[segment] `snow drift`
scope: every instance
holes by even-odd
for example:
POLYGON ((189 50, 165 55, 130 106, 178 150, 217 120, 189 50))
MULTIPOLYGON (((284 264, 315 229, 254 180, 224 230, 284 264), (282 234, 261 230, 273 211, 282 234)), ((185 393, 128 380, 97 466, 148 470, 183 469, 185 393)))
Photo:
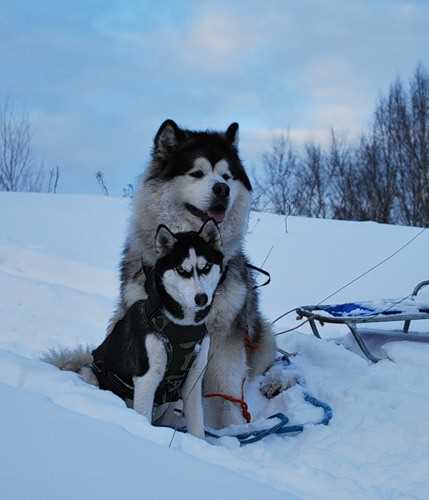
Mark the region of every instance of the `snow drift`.
MULTIPOLYGON (((41 353, 50 347, 100 343, 117 296, 117 268, 128 216, 128 202, 124 199, 78 196, 0 193, 0 381, 1 407, 0 490, 2 499, 113 498, 250 498, 377 499, 427 498, 429 467, 429 435, 426 422, 429 411, 429 346, 409 343, 392 343, 387 347, 390 358, 372 366, 360 356, 331 341, 314 339, 305 328, 280 338, 281 347, 298 353, 293 364, 304 375, 309 390, 334 408, 334 418, 329 426, 309 427, 301 436, 281 438, 275 436, 245 448, 237 448, 235 440, 227 439, 215 446, 178 433, 170 449, 171 429, 155 429, 113 395, 84 384, 76 374, 62 372, 38 360, 41 353)), ((263 311, 270 319, 297 305, 315 303, 395 250, 416 233, 416 228, 288 217, 287 228, 283 217, 258 213, 251 216, 246 249, 255 265, 260 265, 271 249, 265 268, 272 273, 272 285, 261 290, 263 311)), ((386 264, 335 296, 334 302, 404 296, 422 279, 428 278, 429 230, 386 264)), ((302 390, 295 386, 270 402, 265 411, 283 410, 294 422, 313 421, 319 414, 302 401, 302 390)), ((293 315, 276 324, 279 330, 295 325, 293 315)), ((326 327, 322 331, 327 338, 339 335, 339 330, 326 327)), ((255 406, 260 401, 255 391, 247 396, 255 406)))

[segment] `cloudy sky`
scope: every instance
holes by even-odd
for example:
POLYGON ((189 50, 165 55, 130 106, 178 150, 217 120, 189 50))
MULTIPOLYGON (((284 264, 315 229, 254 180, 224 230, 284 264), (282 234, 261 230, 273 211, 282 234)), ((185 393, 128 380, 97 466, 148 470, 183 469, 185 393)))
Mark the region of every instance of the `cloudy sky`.
POLYGON ((398 75, 408 80, 419 61, 429 69, 429 0, 274 0, 212 1, 76 0, 72 2, 53 0, 0 0, 0 99, 10 98, 18 108, 28 113, 33 127, 35 148, 48 166, 60 165, 62 174, 60 190, 64 192, 99 193, 93 174, 102 169, 111 190, 116 195, 142 171, 147 160, 153 136, 163 119, 170 118, 189 128, 226 128, 231 121, 240 122, 242 155, 248 167, 257 168, 260 154, 271 142, 272 136, 286 130, 298 142, 313 140, 324 141, 331 126, 353 138, 368 122, 377 97, 398 75))

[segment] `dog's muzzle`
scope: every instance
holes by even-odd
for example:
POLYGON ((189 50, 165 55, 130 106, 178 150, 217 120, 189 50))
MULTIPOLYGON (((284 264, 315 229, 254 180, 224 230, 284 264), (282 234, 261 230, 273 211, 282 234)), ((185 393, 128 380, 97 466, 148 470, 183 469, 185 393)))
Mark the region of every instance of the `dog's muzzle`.
POLYGON ((226 211, 228 207, 229 198, 221 199, 215 198, 207 211, 207 212, 199 209, 193 205, 185 202, 185 208, 193 215, 198 218, 203 222, 207 221, 210 218, 214 219, 218 224, 223 222, 225 217, 226 211))

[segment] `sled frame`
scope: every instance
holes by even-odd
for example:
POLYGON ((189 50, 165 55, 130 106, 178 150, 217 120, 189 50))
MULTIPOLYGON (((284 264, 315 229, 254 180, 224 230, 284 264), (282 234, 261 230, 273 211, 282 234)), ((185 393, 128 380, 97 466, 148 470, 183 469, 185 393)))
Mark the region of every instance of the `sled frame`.
MULTIPOLYGON (((377 329, 365 328, 364 330, 357 326, 361 324, 377 323, 404 322, 402 331, 391 331, 388 341, 403 340, 425 342, 429 342, 429 332, 416 334, 410 331, 411 321, 422 320, 429 320, 429 313, 424 312, 387 315, 382 314, 371 316, 334 317, 323 314, 326 306, 316 305, 308 305, 297 308, 297 319, 307 318, 313 333, 317 338, 321 339, 317 322, 322 326, 326 323, 337 324, 341 324, 347 326, 360 349, 367 359, 375 363, 381 359, 372 353, 366 343, 361 333, 365 333, 365 335, 377 334, 377 329)), ((429 285, 429 280, 425 280, 417 284, 412 292, 411 297, 415 297, 421 289, 429 285)))

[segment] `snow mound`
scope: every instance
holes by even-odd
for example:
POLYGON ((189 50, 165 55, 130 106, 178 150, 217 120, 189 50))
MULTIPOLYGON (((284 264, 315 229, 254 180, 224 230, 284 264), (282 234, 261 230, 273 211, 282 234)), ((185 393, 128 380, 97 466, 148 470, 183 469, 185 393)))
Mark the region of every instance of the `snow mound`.
MULTIPOLYGON (((2 499, 115 498, 225 498, 400 499, 411 498, 426 499, 429 469, 429 437, 426 422, 429 411, 429 345, 405 342, 386 345, 389 358, 373 365, 334 341, 340 330, 326 326, 322 332, 328 340, 320 341, 308 335, 306 329, 281 337, 281 347, 295 353, 293 369, 304 375, 308 391, 332 406, 335 415, 329 426, 308 426, 303 434, 293 437, 270 437, 262 442, 239 449, 228 440, 214 445, 177 433, 170 448, 172 430, 154 428, 111 393, 87 385, 75 374, 61 371, 39 360, 41 353, 51 347, 96 344, 103 339, 105 327, 115 303, 118 283, 116 271, 125 232, 128 210, 126 200, 94 197, 0 193, 1 232, 0 237, 0 390, 2 401, 2 425, 0 429, 0 486, 2 499)), ((289 218, 287 234, 283 217, 257 213, 251 217, 247 249, 256 266, 261 264, 268 251, 273 247, 265 267, 272 272, 272 286, 261 289, 262 307, 270 319, 292 307, 316 302, 393 251, 414 235, 417 229, 360 223, 289 218)), ((335 297, 334 303, 405 296, 423 276, 429 238, 428 231, 393 259, 335 297)), ((306 423, 319 419, 320 411, 303 402, 303 389, 297 385, 268 402, 261 399, 255 383, 247 389, 251 408, 257 416, 284 411, 293 422, 306 423)), ((293 316, 278 324, 279 329, 295 325, 293 316)), ((414 329, 429 329, 425 321, 414 329)))

